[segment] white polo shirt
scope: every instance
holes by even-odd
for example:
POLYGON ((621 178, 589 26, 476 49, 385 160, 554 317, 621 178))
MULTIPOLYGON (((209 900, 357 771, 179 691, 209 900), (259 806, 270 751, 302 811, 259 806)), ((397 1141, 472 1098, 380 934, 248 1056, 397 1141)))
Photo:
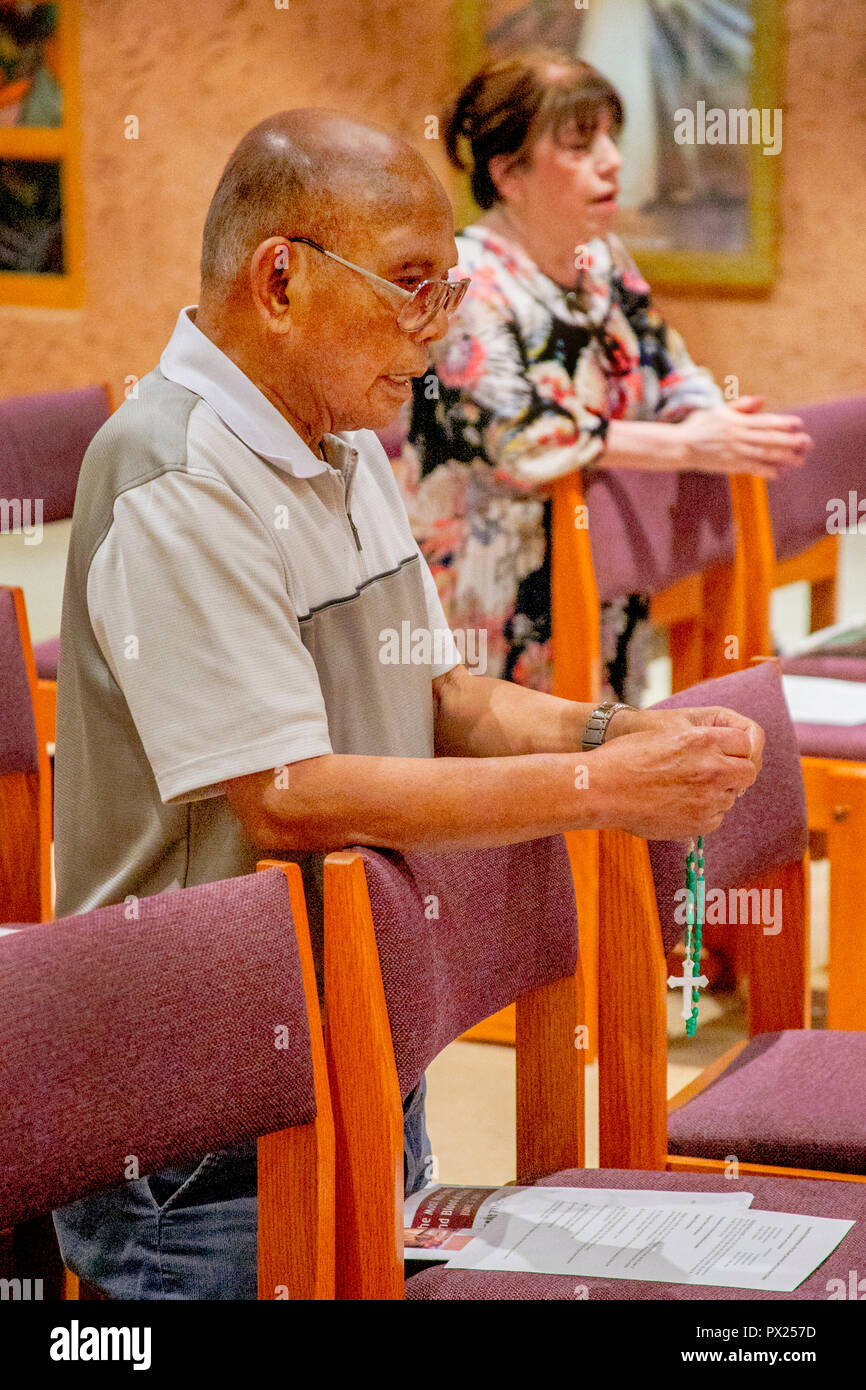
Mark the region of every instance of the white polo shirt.
POLYGON ((427 564, 414 541, 389 461, 375 434, 365 430, 325 436, 319 460, 250 379, 195 326, 184 308, 160 363, 98 433, 85 456, 78 485, 64 595, 58 697, 55 810, 58 915, 251 871, 261 850, 246 840, 222 793, 231 778, 332 752, 417 757, 433 756, 432 680, 460 662, 427 564), (406 660, 393 660, 393 633, 433 638, 401 644, 406 660))

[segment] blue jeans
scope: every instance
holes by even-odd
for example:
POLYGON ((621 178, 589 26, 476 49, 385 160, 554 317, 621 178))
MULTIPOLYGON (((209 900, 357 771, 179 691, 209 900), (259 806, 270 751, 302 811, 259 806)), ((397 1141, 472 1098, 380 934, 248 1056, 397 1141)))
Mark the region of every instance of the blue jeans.
MULTIPOLYGON (((257 1296, 257 1236, 256 1147, 252 1144, 208 1155, 198 1164, 164 1171, 88 1197, 53 1214, 63 1260, 72 1271, 112 1298, 138 1300, 254 1300, 257 1296)), ((423 1186, 428 1176, 430 1147, 424 1119, 425 1078, 404 1102, 404 1184, 406 1196, 423 1186)))

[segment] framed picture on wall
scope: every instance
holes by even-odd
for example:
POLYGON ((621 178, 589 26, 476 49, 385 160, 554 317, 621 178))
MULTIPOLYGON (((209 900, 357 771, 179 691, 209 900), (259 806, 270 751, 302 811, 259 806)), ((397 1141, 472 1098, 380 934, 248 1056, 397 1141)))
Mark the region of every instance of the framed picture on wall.
POLYGON ((618 144, 623 157, 618 231, 650 282, 659 290, 732 288, 746 294, 769 290, 776 273, 776 225, 783 128, 780 59, 781 21, 779 0, 560 0, 457 0, 462 77, 464 81, 483 56, 504 55, 529 46, 545 45, 579 57, 599 68, 621 94, 627 119, 618 144))
POLYGON ((19 0, 0 0, 0 304, 72 307, 81 302, 81 185, 78 155, 77 19, 75 0, 58 0, 54 3, 24 3, 19 0))

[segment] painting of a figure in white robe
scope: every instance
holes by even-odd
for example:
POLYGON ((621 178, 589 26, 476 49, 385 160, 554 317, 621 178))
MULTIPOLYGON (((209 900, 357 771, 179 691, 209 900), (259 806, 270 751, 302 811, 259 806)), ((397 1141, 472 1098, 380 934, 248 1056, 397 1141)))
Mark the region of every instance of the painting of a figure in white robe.
POLYGON ((766 0, 583 0, 582 7, 573 0, 492 0, 483 7, 485 52, 499 55, 538 44, 576 55, 598 68, 616 87, 624 101, 626 120, 619 142, 622 155, 619 232, 639 258, 654 253, 685 257, 708 252, 723 257, 747 256, 754 248, 756 199, 765 201, 771 180, 755 189, 755 146, 773 141, 764 161, 772 164, 781 147, 781 112, 765 112, 762 130, 756 79, 756 40, 759 17, 768 11, 766 0), (740 112, 739 122, 728 117, 740 112))

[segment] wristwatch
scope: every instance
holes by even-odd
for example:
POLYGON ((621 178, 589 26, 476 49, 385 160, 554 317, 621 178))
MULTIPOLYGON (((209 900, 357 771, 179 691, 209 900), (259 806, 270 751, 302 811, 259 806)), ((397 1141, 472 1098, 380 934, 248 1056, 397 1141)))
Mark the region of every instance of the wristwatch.
POLYGON ((582 751, 590 751, 600 746, 603 742, 611 719, 617 711, 636 708, 626 703, 606 701, 595 708, 587 721, 584 731, 582 745, 582 751))

